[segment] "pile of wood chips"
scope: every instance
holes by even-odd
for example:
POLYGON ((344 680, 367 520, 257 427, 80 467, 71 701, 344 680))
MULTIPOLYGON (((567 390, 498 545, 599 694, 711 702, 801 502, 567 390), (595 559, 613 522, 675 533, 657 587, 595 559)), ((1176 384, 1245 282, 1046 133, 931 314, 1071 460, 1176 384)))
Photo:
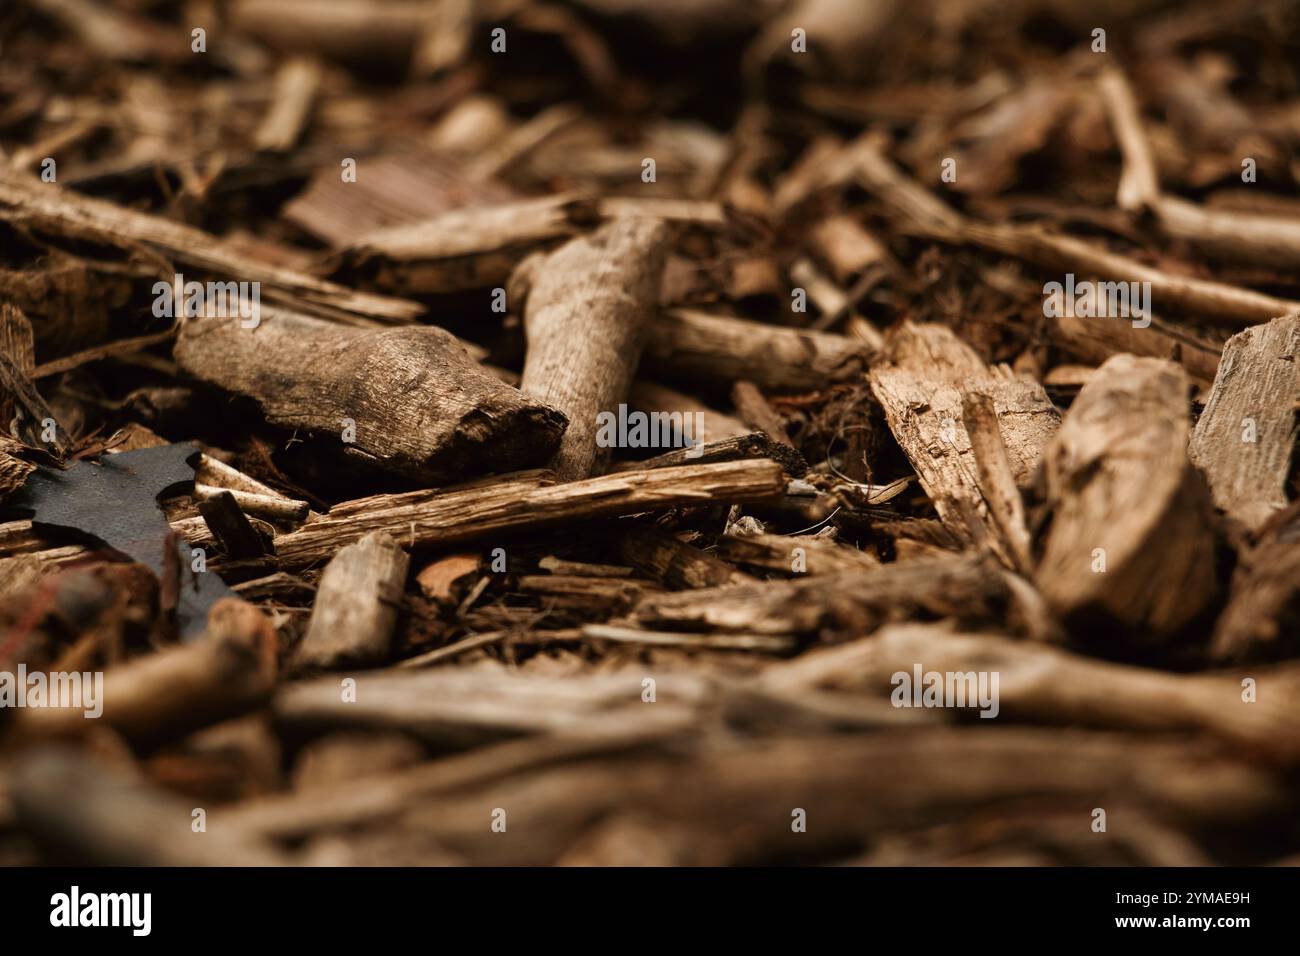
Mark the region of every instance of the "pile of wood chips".
POLYGON ((1253 864, 1300 861, 1300 511, 1295 455, 1300 391, 1300 6, 1283 0, 274 0, 13 0, 0 20, 0 864, 1253 864))

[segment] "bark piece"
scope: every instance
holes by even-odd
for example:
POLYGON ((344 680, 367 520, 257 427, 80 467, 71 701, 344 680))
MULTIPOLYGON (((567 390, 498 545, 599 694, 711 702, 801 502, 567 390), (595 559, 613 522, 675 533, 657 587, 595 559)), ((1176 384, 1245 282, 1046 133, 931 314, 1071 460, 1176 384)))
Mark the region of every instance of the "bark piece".
POLYGON ((808 535, 785 536, 764 533, 744 536, 725 535, 718 541, 718 555, 727 561, 789 576, 822 575, 854 570, 865 571, 880 567, 880 562, 871 554, 826 538, 808 535))
POLYGON ((1244 330, 1228 340, 1207 402, 1193 432, 1189 452, 1192 461, 1205 474, 1215 505, 1253 531, 1287 504, 1286 484, 1300 429, 1297 425, 1297 410, 1300 405, 1300 315, 1277 318, 1270 323, 1244 330))
POLYGON ((216 319, 185 322, 175 349, 176 360, 189 372, 229 390, 256 398, 272 424, 340 437, 351 419, 355 441, 342 443, 345 454, 418 480, 441 482, 490 470, 506 471, 539 463, 552 453, 564 427, 564 417, 553 408, 531 400, 482 369, 449 333, 434 327, 363 330, 349 329, 301 316, 266 312, 257 328, 247 330, 234 320, 216 319))
POLYGON ((343 548, 330 561, 321 576, 306 635, 296 654, 299 666, 327 669, 356 664, 370 664, 384 660, 388 655, 402 597, 409 561, 407 556, 387 534, 374 532, 343 548))
POLYGON ((1046 493, 1054 514, 1036 574, 1037 585, 1058 614, 1086 618, 1096 615, 1157 639, 1168 636, 1195 617, 1214 595, 1214 544, 1208 495, 1187 457, 1189 384, 1185 373, 1171 362, 1123 355, 1106 361, 1079 393, 1045 457, 1046 493))
POLYGON ((990 368, 946 327, 906 323, 896 330, 891 341, 890 362, 873 367, 869 377, 873 393, 883 408, 891 431, 911 463, 944 524, 962 543, 976 543, 972 521, 982 528, 995 552, 1010 567, 1016 566, 1015 550, 1002 543, 1002 536, 990 528, 991 515, 980 485, 978 460, 963 418, 962 393, 978 392, 990 397, 1011 476, 1017 489, 1027 487, 1033 479, 1045 449, 1059 425, 1059 415, 1041 385, 1015 377, 1008 368, 990 368))
POLYGON ((1300 634, 1300 532, 1295 519, 1295 506, 1267 523, 1259 543, 1242 555, 1233 575, 1229 600, 1215 625, 1209 654, 1215 661, 1234 661, 1276 658, 1293 652, 1300 634))
POLYGON ((623 532, 619 539, 620 556, 640 571, 674 588, 703 588, 752 582, 753 578, 713 555, 694 547, 665 532, 650 527, 633 527, 623 532))
POLYGON ((551 465, 561 480, 579 479, 601 471, 610 451, 597 446, 598 413, 615 411, 625 401, 640 357, 646 326, 654 309, 667 252, 668 228, 657 219, 614 220, 591 235, 571 241, 553 254, 524 262, 511 280, 511 297, 524 312, 528 349, 520 390, 562 410, 571 422, 551 465))
POLYGON ((830 634, 865 633, 888 621, 921 615, 940 617, 950 615, 970 620, 998 620, 1009 598, 1006 584, 994 564, 967 555, 883 565, 877 568, 836 573, 781 582, 759 582, 749 585, 704 589, 651 597, 636 608, 635 617, 639 623, 676 630, 708 629, 742 633, 812 635, 824 631, 830 634))

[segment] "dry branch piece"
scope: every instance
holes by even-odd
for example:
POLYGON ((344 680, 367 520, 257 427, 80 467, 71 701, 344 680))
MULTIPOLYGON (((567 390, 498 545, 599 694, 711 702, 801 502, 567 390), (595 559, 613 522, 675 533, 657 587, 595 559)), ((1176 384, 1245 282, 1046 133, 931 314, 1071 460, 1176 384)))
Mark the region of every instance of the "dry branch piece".
POLYGON ((777 499, 784 494, 787 481, 779 466, 763 459, 621 473, 564 484, 539 486, 537 479, 509 480, 460 491, 421 492, 364 499, 334 507, 328 515, 307 522, 300 530, 275 538, 276 553, 284 566, 293 567, 314 563, 369 532, 385 530, 404 546, 446 545, 514 532, 551 527, 571 521, 632 514, 677 506, 711 505, 717 502, 742 503, 777 499))
POLYGON ((59 187, 0 169, 0 221, 60 239, 88 240, 128 250, 136 246, 149 249, 181 265, 228 280, 261 282, 261 297, 298 310, 345 321, 395 322, 409 321, 424 311, 415 303, 355 291, 267 262, 258 262, 203 231, 176 222, 63 190, 59 187))
POLYGON ((439 482, 493 469, 509 470, 541 463, 555 449, 565 418, 551 407, 530 400, 481 368, 449 333, 431 326, 375 330, 349 329, 297 315, 265 311, 258 327, 247 330, 231 319, 187 320, 175 348, 176 360, 189 372, 223 387, 258 400, 270 422, 323 435, 341 436, 342 449, 348 455, 413 478, 439 482))
POLYGON ((1104 72, 1100 80, 1100 91, 1108 109, 1124 158, 1123 171, 1118 188, 1117 205, 1127 212, 1140 212, 1151 207, 1158 197, 1159 187, 1154 160, 1142 128, 1140 115, 1131 89, 1122 72, 1112 69, 1104 72))
POLYGON ((1234 335, 1226 344, 1210 396, 1193 432, 1189 452, 1192 461, 1205 474, 1215 504, 1252 531, 1287 504, 1286 485, 1299 434, 1296 416, 1300 403, 1300 315, 1280 318, 1234 335))
POLYGON ((1047 495, 1054 513, 1036 575, 1039 588, 1056 611, 1064 615, 1095 613, 1154 638, 1166 637, 1194 618, 1212 597, 1215 590, 1213 541, 1208 498, 1201 480, 1187 457, 1189 380, 1180 368, 1162 360, 1117 356, 1098 369, 1073 404, 1044 459, 1047 495))
POLYGON ((387 534, 375 532, 340 550, 322 572, 306 635, 296 654, 296 662, 302 667, 333 668, 349 665, 374 663, 387 658, 408 568, 408 557, 387 534))
POLYGON ((618 405, 625 403, 655 304, 667 252, 668 228, 660 221, 648 219, 615 220, 589 236, 574 240, 552 254, 527 260, 511 279, 510 294, 524 314, 529 347, 521 383, 522 391, 560 409, 570 421, 552 465, 561 480, 579 479, 602 470, 609 449, 597 447, 598 413, 616 414, 618 405))
POLYGON ((654 324, 646 343, 645 367, 663 376, 678 378, 696 376, 729 382, 744 378, 763 388, 785 390, 821 388, 829 382, 851 380, 865 369, 871 351, 863 342, 830 333, 794 329, 681 309, 662 312, 654 324))

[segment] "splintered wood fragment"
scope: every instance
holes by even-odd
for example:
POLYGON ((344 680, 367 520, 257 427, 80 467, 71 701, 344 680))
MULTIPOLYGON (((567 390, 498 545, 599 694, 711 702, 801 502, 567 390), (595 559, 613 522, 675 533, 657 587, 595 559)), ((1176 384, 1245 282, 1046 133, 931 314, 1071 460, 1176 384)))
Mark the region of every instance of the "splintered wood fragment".
MULTIPOLYGON (((988 532, 991 520, 988 502, 981 490, 976 452, 963 417, 962 394, 977 391, 988 396, 996 416, 998 429, 1015 488, 1025 488, 1032 482, 1045 448, 1059 424, 1059 414, 1039 384, 1016 377, 1007 367, 990 368, 946 326, 905 323, 895 329, 889 342, 888 362, 874 366, 868 379, 894 436, 911 463, 944 524, 962 543, 977 543, 972 519, 988 532)), ((1016 566, 1015 546, 1007 545, 995 531, 988 542, 1007 566, 1016 566)))
POLYGON ((32 446, 47 448, 61 458, 68 452, 67 436, 57 425, 51 442, 45 440, 46 422, 55 422, 54 413, 37 390, 30 375, 34 364, 33 331, 30 322, 22 312, 8 303, 0 303, 0 434, 8 434, 12 423, 16 428, 15 434, 32 446))
POLYGON ((0 435, 0 503, 21 489, 30 474, 35 471, 36 465, 10 454, 23 448, 20 443, 15 442, 0 435))
POLYGON ((410 493, 367 498, 335 506, 329 514, 308 521, 301 529, 275 538, 276 554, 283 567, 299 567, 316 562, 371 531, 387 531, 402 547, 438 546, 566 524, 573 521, 632 514, 682 506, 708 506, 780 499, 788 483, 779 465, 762 459, 618 473, 576 482, 539 486, 536 478, 479 484, 459 491, 410 493))
POLYGON ((1123 156, 1123 167, 1118 190, 1117 203, 1121 209, 1130 212, 1138 212, 1150 208, 1159 195, 1155 162, 1144 132, 1138 107, 1132 91, 1122 71, 1112 68, 1102 73, 1099 83, 1101 93, 1123 156))
POLYGON ((671 587, 685 589, 714 587, 753 582, 753 578, 717 557, 682 541, 664 531, 649 527, 633 526, 623 531, 618 539, 621 558, 642 572, 671 587))
POLYGON ((228 558, 235 560, 258 558, 269 553, 269 548, 241 510, 232 493, 224 490, 212 496, 199 499, 197 505, 200 513, 224 549, 228 558))
POLYGON ((660 220, 628 219, 611 222, 590 235, 573 240, 550 255, 530 257, 511 278, 510 294, 516 309, 523 309, 528 346, 520 390, 562 410, 570 422, 551 465, 561 480, 579 480, 603 469, 610 448, 598 446, 598 414, 617 414, 617 407, 626 401, 655 305, 667 253, 669 230, 660 220))
POLYGON ((1044 457, 1046 494, 1053 516, 1036 574, 1039 589, 1058 614, 1088 622, 1098 617, 1157 639, 1170 635, 1195 617, 1215 594, 1214 545, 1208 496, 1186 453, 1189 436, 1188 380, 1181 368, 1167 361, 1122 355, 1108 360, 1081 390, 1044 457))
POLYGON ((416 479, 441 482, 492 469, 507 470, 541 463, 554 451, 565 421, 558 411, 524 396, 480 367, 448 332, 428 325, 387 329, 355 329, 287 313, 264 311, 261 323, 251 330, 230 319, 187 320, 175 347, 175 358, 187 372, 258 401, 270 423, 323 435, 342 436, 341 448, 349 456, 416 479))
POLYGON ((285 866, 292 860, 267 840, 237 828, 213 824, 197 835, 194 829, 194 802, 152 785, 143 776, 97 760, 78 750, 62 747, 44 747, 23 755, 14 770, 12 792, 15 820, 20 829, 43 844, 55 848, 62 860, 79 865, 131 867, 140 866, 188 867, 195 866, 285 866))
MULTIPOLYGON (((871 637, 824 650, 815 650, 764 671, 761 682, 787 691, 821 689, 866 692, 886 698, 897 686, 893 675, 920 667, 923 673, 998 674, 993 719, 1151 732, 1205 731, 1228 742, 1290 761, 1300 760, 1300 703, 1294 694, 1300 687, 1300 668, 1295 663, 1251 672, 1270 696, 1254 702, 1243 701, 1240 675, 1235 672, 1179 674, 1101 661, 1042 644, 1010 640, 999 635, 957 633, 944 624, 903 624, 884 627, 871 637)), ((971 697, 966 706, 978 709, 979 704, 971 697)))
POLYGON ((721 558, 730 562, 781 574, 790 577, 821 575, 854 570, 870 570, 880 567, 880 562, 868 553, 830 539, 808 535, 788 536, 763 533, 743 536, 725 535, 718 541, 718 553, 721 558))
POLYGON ((799 452, 787 444, 773 441, 763 433, 753 432, 705 443, 701 446, 673 450, 642 461, 617 464, 612 470, 616 472, 760 458, 767 458, 778 463, 791 477, 801 477, 808 472, 807 462, 799 452))
POLYGON ((1002 544, 1001 551, 1010 558, 1009 569, 1027 575, 1032 571, 1030 537, 1025 521, 1024 504, 1009 463, 993 399, 987 394, 971 391, 963 396, 963 419, 975 459, 978 488, 989 511, 989 523, 1002 544))
POLYGON ((186 268, 225 280, 260 282, 261 298, 317 315, 351 323, 411 321, 423 313, 424 308, 415 302, 359 292, 309 275, 252 258, 206 232, 187 225, 78 194, 0 167, 0 221, 57 239, 90 240, 131 253, 137 248, 148 249, 186 268))
POLYGON ((746 378, 760 387, 779 390, 818 389, 831 382, 849 381, 864 372, 872 351, 865 343, 837 334, 789 328, 684 309, 661 311, 646 345, 645 363, 648 370, 675 378, 698 376, 728 382, 746 378))
POLYGON ((890 620, 949 616, 976 621, 998 621, 1008 599, 1007 587, 996 564, 968 555, 881 565, 877 568, 833 573, 820 576, 680 592, 648 598, 634 612, 637 622, 678 630, 712 629, 730 632, 766 634, 866 633, 890 620))
POLYGON ((581 629, 582 636, 589 639, 622 643, 658 646, 723 650, 753 651, 774 654, 788 653, 796 648, 793 639, 766 635, 684 633, 647 630, 609 625, 584 625, 581 629))
POLYGON ((1192 434, 1189 456, 1206 477, 1215 504, 1252 531, 1287 504, 1286 487, 1298 436, 1297 409, 1300 405, 1300 315, 1291 315, 1240 332, 1227 341, 1207 403, 1192 434))
POLYGON ((306 634, 295 655, 298 666, 327 669, 350 665, 376 663, 387 658, 403 592, 409 561, 407 555, 386 533, 374 532, 339 550, 322 573, 306 634))
POLYGON ((321 67, 312 59, 295 57, 281 65, 274 78, 271 99, 271 106, 254 136, 254 144, 258 149, 272 151, 287 151, 294 146, 306 125, 321 77, 321 67))
POLYGON ((1231 662, 1276 658, 1292 654, 1300 643, 1300 529, 1296 521, 1295 504, 1267 524, 1260 541, 1241 556, 1233 575, 1229 600, 1215 625, 1210 647, 1210 657, 1216 661, 1231 662))
MULTIPOLYGON (((262 706, 275 684, 277 641, 271 622, 255 607, 237 598, 223 598, 212 606, 204 639, 167 649, 109 668, 103 677, 101 721, 133 742, 147 745, 176 739, 191 731, 262 706)), ((25 708, 16 716, 10 731, 16 740, 28 740, 81 735, 90 732, 99 721, 85 719, 82 708, 25 708)))
MULTIPOLYGON (((363 274, 381 288, 408 293, 432 294, 504 286, 515 267, 530 253, 552 246, 574 234, 577 222, 590 215, 591 204, 571 196, 551 196, 492 205, 450 210, 430 219, 390 227, 361 236, 340 253, 340 263, 363 274)), ((519 312, 522 306, 511 301, 512 310, 519 312)))

